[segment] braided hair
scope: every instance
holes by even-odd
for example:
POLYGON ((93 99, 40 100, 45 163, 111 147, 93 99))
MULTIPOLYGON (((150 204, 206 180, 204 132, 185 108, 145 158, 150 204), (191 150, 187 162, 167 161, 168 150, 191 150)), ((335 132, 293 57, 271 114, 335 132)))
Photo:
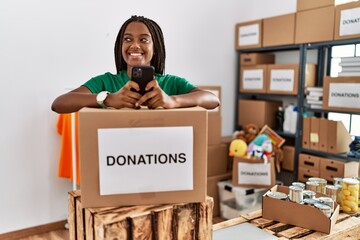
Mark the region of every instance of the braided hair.
POLYGON ((138 16, 134 15, 126 21, 124 23, 120 29, 115 43, 114 51, 116 68, 118 73, 123 70, 127 70, 127 64, 124 59, 121 52, 122 44, 123 39, 125 30, 129 23, 134 22, 140 22, 145 24, 149 31, 152 37, 154 49, 154 56, 152 57, 151 64, 155 68, 155 72, 163 75, 165 67, 165 56, 166 58, 164 40, 162 31, 159 25, 154 21, 148 18, 142 16, 138 16))

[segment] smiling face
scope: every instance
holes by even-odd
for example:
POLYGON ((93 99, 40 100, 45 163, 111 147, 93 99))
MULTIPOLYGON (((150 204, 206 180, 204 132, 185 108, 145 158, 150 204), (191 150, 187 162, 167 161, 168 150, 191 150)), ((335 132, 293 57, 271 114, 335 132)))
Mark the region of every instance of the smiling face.
POLYGON ((123 39, 122 40, 122 56, 127 64, 127 72, 129 76, 131 71, 132 67, 138 65, 146 66, 150 66, 152 57, 153 57, 154 51, 153 41, 150 32, 144 23, 138 22, 132 22, 128 24, 125 30, 123 39))

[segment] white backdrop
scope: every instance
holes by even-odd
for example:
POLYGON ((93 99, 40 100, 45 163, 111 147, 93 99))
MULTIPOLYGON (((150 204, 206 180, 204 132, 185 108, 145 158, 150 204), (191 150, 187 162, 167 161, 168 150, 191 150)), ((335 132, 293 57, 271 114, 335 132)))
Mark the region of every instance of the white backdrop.
POLYGON ((235 101, 236 53, 234 49, 234 27, 236 23, 294 12, 296 8, 296 0, 230 0, 226 1, 204 0, 188 0, 176 1, 154 0, 150 1, 142 0, 135 1, 65 0, 1 0, 0 5, 0 66, 1 88, 0 100, 1 114, 0 151, 2 156, 0 162, 0 234, 67 219, 67 192, 72 189, 72 183, 65 179, 57 178, 57 171, 61 139, 56 130, 56 123, 58 115, 49 109, 54 98, 71 88, 79 86, 91 77, 108 71, 115 72, 113 53, 114 42, 121 24, 133 14, 146 16, 158 22, 164 31, 167 54, 166 72, 184 77, 198 85, 222 85, 222 132, 224 136, 233 133, 235 101))

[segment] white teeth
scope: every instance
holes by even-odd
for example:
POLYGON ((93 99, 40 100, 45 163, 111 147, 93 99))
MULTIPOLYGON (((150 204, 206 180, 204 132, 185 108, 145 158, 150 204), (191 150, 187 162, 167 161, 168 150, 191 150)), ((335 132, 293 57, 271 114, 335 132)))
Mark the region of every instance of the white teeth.
POLYGON ((141 56, 143 54, 139 53, 130 53, 131 56, 141 56))

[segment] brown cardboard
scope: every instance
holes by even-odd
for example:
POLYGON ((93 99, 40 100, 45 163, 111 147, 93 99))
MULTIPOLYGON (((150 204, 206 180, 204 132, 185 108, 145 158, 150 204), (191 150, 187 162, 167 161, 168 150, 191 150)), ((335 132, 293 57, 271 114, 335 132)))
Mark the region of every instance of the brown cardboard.
POLYGON ((295 40, 295 17, 296 17, 295 13, 294 13, 268 18, 263 19, 263 47, 276 46, 285 45, 289 45, 294 44, 295 40))
POLYGON ((298 170, 298 179, 300 182, 304 182, 304 183, 308 181, 308 178, 315 177, 319 177, 319 171, 317 171, 310 169, 302 167, 299 167, 298 170))
POLYGON ((239 91, 242 92, 263 93, 267 92, 266 91, 267 81, 267 65, 256 65, 252 66, 245 66, 240 68, 240 87, 239 91), (258 72, 260 73, 255 76, 247 77, 247 73, 258 72))
POLYGON ((303 118, 302 135, 302 147, 305 148, 310 149, 310 117, 305 117, 303 118))
MULTIPOLYGON (((299 77, 298 79, 299 73, 299 65, 297 64, 269 64, 267 70, 268 70, 267 77, 268 78, 266 82, 267 83, 266 90, 267 93, 278 94, 284 94, 297 95, 298 93, 299 77), (275 70, 278 70, 293 71, 293 82, 291 90, 289 89, 283 89, 275 88, 271 85, 276 82, 272 75, 275 70)), ((316 68, 316 64, 306 64, 305 69, 305 84, 304 88, 309 87, 311 87, 315 85, 316 68)), ((278 79, 278 81, 283 81, 283 83, 287 83, 284 81, 291 81, 291 79, 289 78, 285 78, 281 79, 278 79)), ((284 87, 284 84, 280 84, 283 85, 284 87)))
MULTIPOLYGON (((262 201, 262 217, 266 219, 274 220, 282 223, 294 225, 300 227, 317 231, 329 234, 333 228, 337 220, 339 213, 339 205, 335 202, 334 211, 329 219, 318 209, 309 205, 295 203, 290 201, 277 199, 269 197, 264 194, 262 201)), ((289 194, 289 188, 285 186, 279 186, 275 185, 271 190, 289 194)), ((327 196, 320 193, 316 193, 316 197, 327 196)))
POLYGON ((359 20, 358 21, 359 16, 354 13, 352 18, 346 19, 345 18, 343 22, 341 22, 341 12, 344 11, 353 11, 359 8, 360 6, 360 2, 358 1, 359 2, 354 2, 346 4, 336 6, 335 13, 335 34, 334 39, 336 40, 343 39, 356 38, 360 38, 359 28, 355 25, 353 34, 342 34, 342 36, 340 36, 340 28, 346 25, 350 24, 354 25, 354 22, 356 25, 356 18, 357 20, 357 24, 359 20))
POLYGON ((328 147, 327 144, 328 139, 327 122, 328 120, 324 118, 319 118, 319 150, 325 152, 326 152, 328 147))
POLYGON ((346 177, 357 177, 359 165, 359 162, 352 161, 350 162, 344 162, 326 158, 320 158, 320 178, 323 178, 330 182, 332 182, 335 177, 345 178, 346 177))
POLYGON ((297 0, 297 11, 302 11, 317 8, 329 6, 334 6, 335 2, 335 0, 297 0))
MULTIPOLYGON (((227 149, 229 150, 231 142, 234 139, 233 136, 222 136, 221 143, 226 145, 227 149)), ((233 157, 232 157, 228 155, 227 156, 227 172, 231 172, 232 170, 233 161, 233 157)))
POLYGON ((219 144, 215 145, 208 145, 208 152, 207 157, 208 155, 207 167, 208 165, 207 171, 207 175, 208 177, 218 175, 224 174, 227 172, 228 162, 228 146, 225 144, 219 144))
POLYGON ((320 161, 319 157, 313 155, 301 153, 299 155, 299 167, 302 167, 308 169, 313 170, 318 172, 320 168, 320 161))
POLYGON ((235 48, 236 50, 252 48, 257 48, 262 47, 262 20, 254 20, 256 21, 252 21, 240 23, 236 24, 235 29, 235 48), (249 43, 247 42, 250 38, 255 38, 256 40, 249 43), (252 30, 248 31, 249 28, 252 28, 252 30), (245 34, 241 32, 246 31, 245 34), (241 33, 241 38, 240 36, 241 33))
POLYGON ((308 43, 327 41, 333 41, 334 37, 335 7, 330 5, 329 7, 325 7, 309 10, 298 12, 296 14, 295 44, 308 43))
POLYGON ((207 85, 201 86, 198 85, 197 87, 204 90, 212 92, 214 94, 219 98, 220 102, 220 106, 217 107, 217 108, 210 110, 208 110, 209 115, 216 114, 221 116, 221 103, 222 99, 221 92, 221 86, 211 86, 207 85))
POLYGON ((260 128, 267 125, 271 128, 275 128, 276 121, 275 116, 277 110, 279 106, 282 106, 282 102, 278 101, 251 100, 245 99, 239 99, 238 106, 238 125, 244 126, 247 124, 252 123, 256 125, 260 128))
POLYGON ((270 64, 275 63, 275 55, 273 54, 254 53, 253 53, 241 53, 240 58, 240 65, 243 66, 248 66, 266 64, 270 64))
POLYGON ((313 117, 311 117, 310 120, 310 149, 317 150, 319 149, 319 130, 320 128, 319 123, 319 118, 313 117))
POLYGON ((221 126, 222 118, 220 115, 216 114, 208 114, 208 143, 209 145, 220 144, 221 142, 222 130, 221 126))
POLYGON ((328 138, 328 147, 327 151, 331 153, 336 153, 336 154, 340 153, 344 153, 348 151, 349 151, 349 145, 352 141, 351 135, 348 132, 344 125, 341 121, 335 121, 329 120, 328 122, 327 120, 328 138))
POLYGON ((219 189, 217 184, 219 181, 230 180, 232 175, 230 171, 229 173, 224 174, 210 177, 207 178, 207 195, 213 198, 214 202, 213 215, 215 217, 220 215, 220 208, 219 189))
POLYGON ((279 148, 285 143, 285 139, 283 138, 279 135, 273 130, 268 126, 266 124, 265 127, 264 125, 260 131, 259 132, 259 136, 260 134, 264 134, 268 135, 273 145, 277 146, 279 148))
MULTIPOLYGON (((356 84, 356 86, 360 86, 360 77, 338 77, 334 78, 326 76, 325 78, 324 76, 323 93, 323 108, 329 110, 345 111, 360 112, 360 105, 357 107, 352 108, 348 106, 344 105, 345 106, 336 106, 338 107, 333 106, 329 106, 329 88, 332 83, 336 84, 340 83, 345 84, 351 83, 349 84, 356 84)), ((359 101, 359 92, 354 92, 351 94, 355 94, 354 100, 359 101)))
POLYGON ((242 162, 249 163, 264 163, 264 160, 262 159, 251 159, 239 157, 234 157, 233 162, 232 181, 232 185, 235 186, 247 187, 256 188, 268 188, 275 185, 276 183, 275 163, 273 157, 269 158, 269 161, 271 165, 271 184, 269 185, 264 185, 258 184, 254 182, 253 184, 242 184, 238 182, 238 163, 242 162))
MULTIPOLYGON (((106 109, 84 108, 79 111, 80 166, 82 199, 83 207, 99 207, 110 206, 133 205, 158 204, 188 202, 204 202, 206 197, 207 141, 207 110, 198 107, 193 108, 171 109, 160 109, 150 110, 143 108, 139 110, 127 109, 116 110, 112 109, 106 109), (163 127, 166 126, 193 126, 193 132, 194 149, 193 156, 193 190, 156 192, 143 192, 127 194, 100 195, 98 148, 98 143, 97 130, 103 128, 124 128, 147 127, 163 127)), ((130 182, 118 184, 132 184, 130 182)), ((148 144, 156 144, 155 142, 148 144)))
POLYGON ((284 155, 281 167, 285 170, 292 171, 294 170, 294 162, 295 150, 294 146, 283 146, 283 155, 284 155))

